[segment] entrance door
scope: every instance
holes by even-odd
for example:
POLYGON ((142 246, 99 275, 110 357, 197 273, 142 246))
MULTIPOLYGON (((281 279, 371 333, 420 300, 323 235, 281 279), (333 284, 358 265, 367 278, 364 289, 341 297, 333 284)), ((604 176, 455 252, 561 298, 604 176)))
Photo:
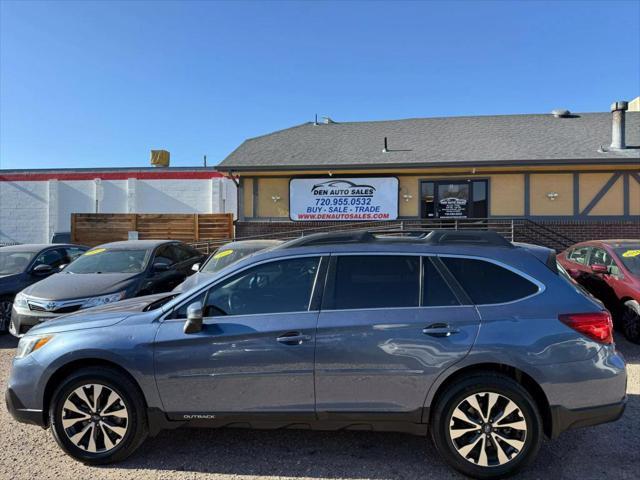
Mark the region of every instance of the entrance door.
POLYGON ((459 180, 428 181, 421 182, 421 218, 453 218, 486 218, 488 214, 487 201, 487 180, 459 180))

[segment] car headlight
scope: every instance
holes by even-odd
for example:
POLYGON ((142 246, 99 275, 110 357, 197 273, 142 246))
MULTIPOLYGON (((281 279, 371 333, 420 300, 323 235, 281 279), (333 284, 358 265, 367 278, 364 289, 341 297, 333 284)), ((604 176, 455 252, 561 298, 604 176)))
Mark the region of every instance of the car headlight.
POLYGON ((15 358, 22 358, 37 350, 41 348, 52 340, 54 336, 52 335, 43 335, 39 336, 26 336, 21 338, 18 345, 16 353, 15 358))
POLYGON ((21 308, 28 308, 27 299, 26 295, 25 295, 21 292, 15 296, 14 301, 14 306, 21 308))
POLYGON ((95 297, 89 298, 83 303, 81 308, 89 308, 116 302, 124 298, 126 291, 95 297))

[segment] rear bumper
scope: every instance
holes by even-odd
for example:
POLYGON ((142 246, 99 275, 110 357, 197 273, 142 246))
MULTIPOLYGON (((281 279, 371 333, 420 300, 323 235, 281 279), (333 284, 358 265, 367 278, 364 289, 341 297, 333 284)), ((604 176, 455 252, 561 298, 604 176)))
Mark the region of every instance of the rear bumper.
POLYGON ((22 423, 37 425, 42 427, 46 427, 46 424, 42 410, 25 408, 15 393, 11 388, 8 388, 5 393, 5 401, 7 409, 14 419, 22 423))
POLYGON ((625 409, 627 400, 626 395, 621 402, 602 406, 577 409, 572 410, 561 406, 554 406, 550 408, 551 414, 552 428, 551 437, 555 438, 561 433, 567 430, 571 429, 596 425, 616 421, 621 417, 625 409))

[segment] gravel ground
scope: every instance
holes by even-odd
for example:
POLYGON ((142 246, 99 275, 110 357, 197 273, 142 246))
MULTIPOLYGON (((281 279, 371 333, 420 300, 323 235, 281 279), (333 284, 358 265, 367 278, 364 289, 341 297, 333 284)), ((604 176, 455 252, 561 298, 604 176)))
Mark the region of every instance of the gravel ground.
MULTIPOLYGON (((5 479, 196 479, 283 478, 306 479, 430 479, 462 478, 447 467, 424 438, 398 434, 354 432, 325 433, 302 431, 271 431, 182 429, 164 432, 148 441, 125 462, 109 467, 88 467, 72 460, 60 451, 48 431, 13 421, 3 402, 0 411, 0 478, 5 479)), ((629 383, 628 387, 629 401, 624 417, 615 423, 566 432, 557 440, 545 442, 535 463, 517 478, 540 479, 638 479, 640 467, 640 347, 618 339, 618 346, 628 361, 629 383)), ((16 342, 14 338, 4 334, 0 339, 0 389, 3 395, 16 342)))

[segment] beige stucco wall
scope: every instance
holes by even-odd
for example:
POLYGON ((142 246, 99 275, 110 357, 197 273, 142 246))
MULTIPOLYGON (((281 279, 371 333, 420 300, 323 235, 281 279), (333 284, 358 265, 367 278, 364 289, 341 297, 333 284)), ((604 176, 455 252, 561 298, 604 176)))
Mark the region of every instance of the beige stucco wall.
POLYGON ((419 180, 423 177, 415 176, 398 176, 399 182, 399 216, 404 217, 418 216, 420 209, 420 184, 419 180), (410 198, 405 199, 404 195, 412 196, 410 198))
POLYGON ((245 178, 242 180, 243 194, 243 213, 245 217, 249 218, 253 217, 254 208, 253 203, 253 184, 254 180, 251 178, 245 178))
POLYGON ((530 215, 550 216, 561 215, 573 215, 573 174, 532 174, 530 177, 530 215), (550 200, 546 195, 552 192, 559 194, 554 200, 550 200))
MULTIPOLYGON (((590 216, 597 215, 622 215, 624 212, 623 179, 619 178, 611 188, 593 208, 589 213, 590 216)), ((580 175, 580 211, 582 212, 591 201, 603 187, 611 178, 613 174, 590 173, 580 175)))
POLYGON ((612 173, 606 172, 608 173, 585 173, 580 175, 579 180, 579 204, 580 212, 582 212, 594 197, 598 193, 608 180, 612 177, 612 173))
POLYGON ((492 175, 489 180, 489 192, 490 215, 503 216, 520 216, 524 215, 524 174, 507 174, 505 175, 492 175))
POLYGON ((630 215, 640 215, 640 184, 634 178, 630 178, 629 185, 629 211, 630 215))
POLYGON ((624 215, 624 203, 623 180, 622 178, 618 178, 617 180, 608 191, 589 213, 589 215, 624 215))
POLYGON ((258 178, 258 185, 257 212, 257 217, 289 217, 289 178, 258 178), (275 202, 274 197, 281 197, 275 202))

